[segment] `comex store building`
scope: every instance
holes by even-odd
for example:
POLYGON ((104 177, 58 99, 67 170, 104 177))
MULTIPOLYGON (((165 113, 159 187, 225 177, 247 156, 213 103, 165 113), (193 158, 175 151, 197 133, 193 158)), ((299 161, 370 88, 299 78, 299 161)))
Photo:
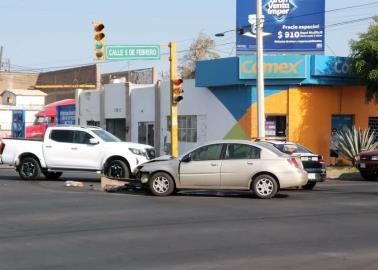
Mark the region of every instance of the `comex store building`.
MULTIPOLYGON (((361 128, 371 128, 378 131, 378 111, 376 103, 365 103, 365 87, 358 84, 349 72, 348 58, 317 55, 296 55, 274 56, 264 57, 265 90, 266 137, 299 143, 320 154, 328 161, 329 141, 332 126, 338 129, 354 125, 361 128)), ((196 80, 184 80, 184 99, 179 105, 179 153, 182 154, 197 146, 209 141, 221 139, 242 139, 253 140, 257 137, 256 82, 256 58, 252 55, 197 62, 196 80)), ((161 155, 165 153, 164 145, 169 142, 170 97, 169 82, 159 82, 148 85, 135 85, 128 83, 120 83, 106 84, 103 91, 90 90, 78 91, 77 124, 94 124, 102 126, 122 139, 152 145, 158 150, 161 155)))

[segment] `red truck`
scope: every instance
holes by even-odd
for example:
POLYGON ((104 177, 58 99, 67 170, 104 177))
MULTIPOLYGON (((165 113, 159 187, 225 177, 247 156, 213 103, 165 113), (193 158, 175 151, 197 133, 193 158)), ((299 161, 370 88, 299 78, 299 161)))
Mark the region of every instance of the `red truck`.
POLYGON ((26 133, 25 131, 26 138, 42 138, 47 128, 48 127, 52 126, 56 126, 57 117, 56 116, 56 110, 57 106, 68 105, 75 105, 75 99, 67 99, 55 102, 54 102, 47 105, 40 111, 35 115, 35 119, 32 125, 27 126, 26 129, 26 133))

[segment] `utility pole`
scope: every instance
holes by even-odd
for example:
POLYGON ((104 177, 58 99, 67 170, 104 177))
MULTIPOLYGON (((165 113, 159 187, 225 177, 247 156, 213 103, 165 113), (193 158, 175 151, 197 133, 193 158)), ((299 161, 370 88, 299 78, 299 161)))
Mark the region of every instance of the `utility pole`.
POLYGON ((1 46, 0 49, 0 72, 2 68, 2 58, 3 50, 3 46, 1 46))
POLYGON ((170 59, 169 57, 170 65, 170 95, 171 117, 171 155, 175 157, 179 156, 178 155, 178 113, 177 102, 174 101, 174 83, 177 78, 177 68, 176 47, 176 43, 174 42, 170 42, 168 46, 169 46, 170 50, 170 59))
POLYGON ((264 89, 264 73, 263 62, 264 64, 263 55, 263 24, 264 20, 262 14, 262 0, 256 0, 256 32, 257 54, 257 114, 258 122, 257 129, 258 133, 257 135, 258 139, 264 140, 265 136, 265 105, 264 100, 265 102, 264 89))

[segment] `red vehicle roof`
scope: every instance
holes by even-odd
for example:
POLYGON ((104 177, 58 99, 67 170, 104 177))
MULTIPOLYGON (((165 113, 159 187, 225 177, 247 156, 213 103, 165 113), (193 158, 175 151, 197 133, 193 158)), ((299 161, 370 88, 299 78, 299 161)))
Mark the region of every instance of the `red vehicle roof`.
POLYGON ((58 101, 48 104, 40 111, 35 115, 38 116, 55 116, 56 114, 56 108, 57 106, 66 105, 74 105, 75 103, 75 99, 67 99, 59 101, 58 101))

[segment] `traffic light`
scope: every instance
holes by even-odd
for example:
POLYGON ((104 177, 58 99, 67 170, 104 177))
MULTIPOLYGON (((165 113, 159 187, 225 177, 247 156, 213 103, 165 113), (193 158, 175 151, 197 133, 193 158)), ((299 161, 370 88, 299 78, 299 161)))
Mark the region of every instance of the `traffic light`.
POLYGON ((176 104, 183 100, 183 92, 184 94, 183 85, 183 80, 181 79, 175 79, 177 80, 173 80, 172 85, 173 85, 172 92, 172 103, 175 104, 176 104))
POLYGON ((103 23, 101 22, 95 22, 94 24, 93 22, 94 30, 95 50, 95 60, 100 60, 98 61, 105 60, 105 38, 104 29, 105 27, 103 23))

